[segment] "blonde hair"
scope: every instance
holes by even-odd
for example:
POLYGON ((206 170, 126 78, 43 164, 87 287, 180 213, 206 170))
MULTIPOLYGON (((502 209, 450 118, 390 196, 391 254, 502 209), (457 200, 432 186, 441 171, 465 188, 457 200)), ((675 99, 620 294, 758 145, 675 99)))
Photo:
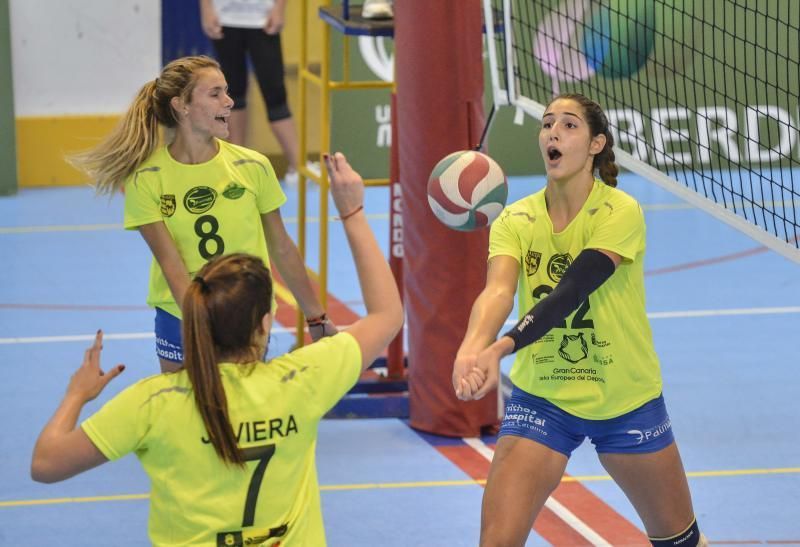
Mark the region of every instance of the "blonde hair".
POLYGON ((188 103, 197 81, 197 71, 207 68, 220 69, 218 62, 208 56, 190 56, 174 60, 165 66, 157 78, 143 86, 117 126, 102 142, 92 149, 67 157, 70 164, 87 174, 98 194, 111 194, 121 189, 125 181, 155 150, 159 144, 159 123, 167 128, 175 128, 179 122, 171 103, 172 97, 179 97, 188 103))

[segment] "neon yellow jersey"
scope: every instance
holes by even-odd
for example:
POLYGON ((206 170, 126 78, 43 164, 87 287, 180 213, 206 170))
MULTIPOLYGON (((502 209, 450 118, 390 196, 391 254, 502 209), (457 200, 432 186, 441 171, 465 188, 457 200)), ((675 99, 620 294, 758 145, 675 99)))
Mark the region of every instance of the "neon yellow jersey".
POLYGON ((355 383, 360 375, 361 354, 359 345, 350 334, 340 333, 269 361, 252 365, 220 364, 220 368, 234 432, 250 460, 244 469, 226 465, 215 453, 195 403, 186 371, 147 377, 120 393, 80 425, 94 444, 110 461, 134 451, 152 481, 149 534, 154 545, 243 545, 324 546, 325 541, 315 460, 318 421, 355 383))
MULTIPOLYGON (((269 160, 257 152, 218 139, 219 151, 215 157, 203 164, 182 164, 173 159, 165 146, 159 148, 125 183, 124 228, 131 229, 157 222, 164 222, 191 277, 211 258, 218 255, 242 252, 261 257, 269 268, 268 251, 260 215, 278 209, 286 200, 269 160)), ((151 264, 149 290, 147 302, 150 306, 159 307, 179 318, 181 314, 159 265, 154 258, 151 264)))
POLYGON ((643 264, 645 248, 645 226, 643 213, 638 203, 625 193, 595 180, 590 195, 579 213, 561 233, 554 233, 542 190, 507 207, 491 227, 489 257, 511 256, 520 263, 518 302, 520 317, 554 289, 566 269, 583 249, 597 249, 611 251, 623 257, 623 261, 609 278, 559 326, 555 327, 539 340, 518 352, 510 375, 512 382, 522 390, 546 399, 569 413, 585 419, 609 419, 633 410, 661 394, 662 384, 659 362, 654 350, 651 331, 645 311, 643 264))

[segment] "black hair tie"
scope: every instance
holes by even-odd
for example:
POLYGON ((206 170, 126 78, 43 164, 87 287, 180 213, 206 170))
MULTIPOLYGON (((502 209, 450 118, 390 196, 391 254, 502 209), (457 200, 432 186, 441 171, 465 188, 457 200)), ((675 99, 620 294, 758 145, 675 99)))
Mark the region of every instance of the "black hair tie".
POLYGON ((205 293, 209 293, 210 291, 210 287, 202 276, 196 275, 193 280, 199 284, 202 292, 205 293))

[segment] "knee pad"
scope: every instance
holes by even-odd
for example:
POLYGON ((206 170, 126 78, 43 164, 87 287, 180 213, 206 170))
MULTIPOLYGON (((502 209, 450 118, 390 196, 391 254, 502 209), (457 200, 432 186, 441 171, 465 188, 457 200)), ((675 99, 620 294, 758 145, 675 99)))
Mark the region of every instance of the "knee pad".
POLYGON ((694 519, 691 525, 684 531, 674 536, 667 538, 648 538, 654 547, 702 547, 709 544, 700 531, 696 519, 694 519))

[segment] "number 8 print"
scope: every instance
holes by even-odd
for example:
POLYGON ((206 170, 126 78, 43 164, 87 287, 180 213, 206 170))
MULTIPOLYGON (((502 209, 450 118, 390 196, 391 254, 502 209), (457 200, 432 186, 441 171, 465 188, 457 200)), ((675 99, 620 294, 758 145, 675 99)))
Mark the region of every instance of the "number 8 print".
POLYGON ((212 258, 223 254, 225 246, 224 241, 217 233, 219 229, 219 221, 212 215, 203 215, 196 220, 194 227, 195 232, 200 238, 198 245, 198 251, 202 258, 208 260, 212 258), (216 245, 215 251, 211 252, 208 248, 209 241, 213 241, 216 245), (204 230, 207 223, 210 229, 208 231, 204 230))

